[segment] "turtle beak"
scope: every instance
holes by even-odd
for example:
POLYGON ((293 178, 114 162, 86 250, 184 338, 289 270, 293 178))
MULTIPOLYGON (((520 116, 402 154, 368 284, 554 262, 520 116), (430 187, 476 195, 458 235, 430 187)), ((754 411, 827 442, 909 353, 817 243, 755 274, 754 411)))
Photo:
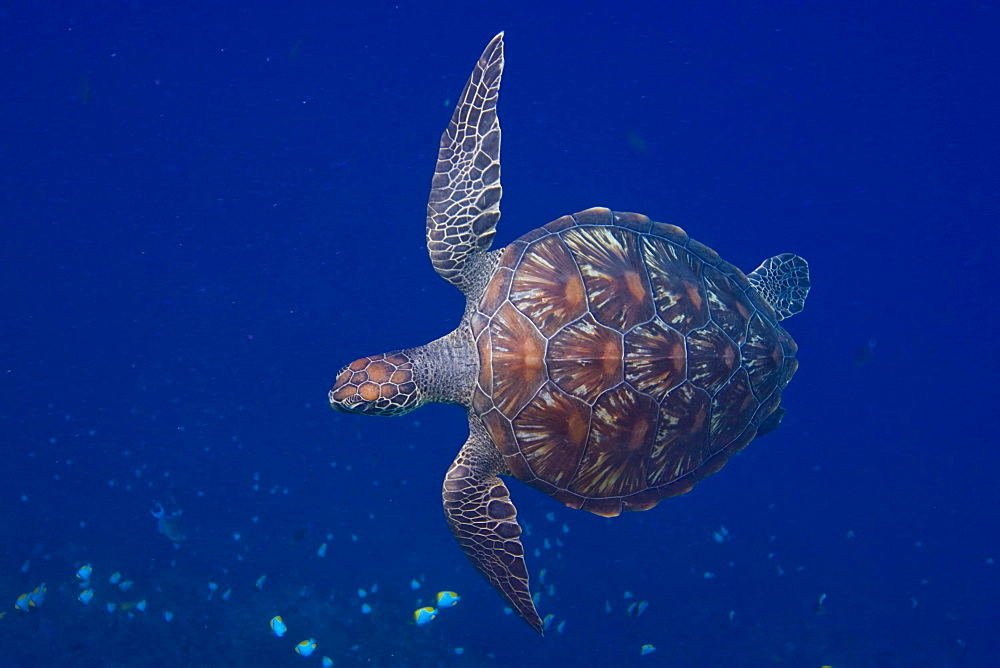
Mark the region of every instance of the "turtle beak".
POLYGON ((331 408, 340 412, 349 413, 363 413, 367 403, 360 394, 356 392, 356 388, 340 383, 338 377, 338 381, 330 391, 328 397, 331 408))
POLYGON ((369 403, 364 400, 360 394, 354 394, 347 397, 343 401, 335 402, 331 400, 331 404, 336 409, 350 413, 362 413, 369 403))

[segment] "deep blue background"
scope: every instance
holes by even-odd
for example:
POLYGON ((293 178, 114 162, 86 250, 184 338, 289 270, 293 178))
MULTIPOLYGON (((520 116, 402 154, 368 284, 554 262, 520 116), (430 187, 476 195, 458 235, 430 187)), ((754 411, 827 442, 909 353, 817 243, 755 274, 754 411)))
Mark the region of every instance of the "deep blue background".
POLYGON ((340 665, 691 665, 978 666, 997 661, 998 441, 995 427, 998 221, 998 6, 979 2, 851 2, 835 3, 577 3, 258 3, 151 2, 7 3, 0 7, 0 607, 0 660, 3 665, 316 665, 327 654, 340 665), (785 394, 786 421, 692 493, 647 512, 606 520, 576 512, 513 482, 533 575, 544 566, 555 591, 540 606, 556 618, 545 640, 511 616, 454 545, 440 514, 440 479, 466 434, 460 408, 435 406, 389 421, 331 413, 324 397, 339 366, 360 355, 420 344, 450 331, 461 313, 462 297, 432 272, 423 247, 424 208, 439 135, 480 49, 502 28, 507 34, 502 102, 504 200, 497 247, 561 215, 599 204, 675 223, 747 271, 775 253, 793 251, 810 260, 814 286, 805 311, 786 324, 800 346, 801 369, 785 394), (455 589, 464 600, 426 628, 408 624, 411 612, 441 589, 455 589), (174 547, 147 512, 155 501, 182 513, 186 541, 174 547), (92 562, 98 593, 87 608, 76 601, 75 570, 92 562), (45 581, 46 603, 28 615, 12 609, 16 597, 45 581), (104 603, 149 600, 145 614, 107 613, 104 603), (356 590, 376 584, 372 614, 362 615, 356 590), (311 636, 320 644, 311 660, 294 656, 293 645, 311 636), (639 619, 626 615, 626 590, 650 605, 639 619), (126 595, 106 582, 116 569, 137 583, 126 595), (280 613, 291 631, 280 641, 266 627, 280 613), (856 364, 858 349, 877 341, 868 363, 856 364), (722 525, 732 537, 720 545, 711 536, 722 525), (639 659, 644 642, 659 650, 639 659))

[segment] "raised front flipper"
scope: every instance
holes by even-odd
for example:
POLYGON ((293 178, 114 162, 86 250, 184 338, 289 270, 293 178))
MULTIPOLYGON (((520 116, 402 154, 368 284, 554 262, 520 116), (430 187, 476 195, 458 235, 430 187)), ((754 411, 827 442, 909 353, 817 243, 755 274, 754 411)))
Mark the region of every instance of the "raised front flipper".
POLYGON ((441 138, 438 158, 427 208, 427 247, 433 266, 441 276, 464 291, 470 282, 464 271, 473 255, 489 248, 500 215, 499 206, 502 192, 500 181, 500 129, 496 109, 503 64, 503 32, 492 40, 481 56, 456 105, 451 121, 441 138))
POLYGON ((516 519, 516 510, 510 499, 509 491, 495 472, 501 458, 490 443, 483 441, 482 431, 474 428, 469 439, 458 455, 447 473, 443 486, 444 511, 453 535, 475 567, 519 615, 538 632, 542 634, 542 623, 531 598, 523 548, 519 538, 521 531, 516 519))
POLYGON ((802 310, 810 288, 810 283, 808 263, 802 258, 794 254, 786 253, 766 259, 756 270, 747 275, 749 281, 757 291, 775 310, 778 320, 788 318, 802 310))

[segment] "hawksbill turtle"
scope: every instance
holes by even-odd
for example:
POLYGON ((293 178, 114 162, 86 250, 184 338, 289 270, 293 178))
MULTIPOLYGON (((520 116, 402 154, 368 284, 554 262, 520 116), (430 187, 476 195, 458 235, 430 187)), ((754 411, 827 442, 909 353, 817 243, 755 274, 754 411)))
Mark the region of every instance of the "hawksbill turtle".
POLYGON ((426 345, 358 359, 340 370, 328 398, 333 409, 356 415, 401 415, 431 401, 459 404, 467 409, 470 435, 444 476, 443 506, 449 528, 471 562, 522 619, 541 633, 543 625, 532 599, 516 510, 502 476, 511 476, 570 506, 608 517, 654 507, 661 499, 687 492, 755 438, 778 426, 781 394, 797 368, 796 344, 779 322, 802 310, 810 284, 807 262, 792 253, 773 256, 747 275, 675 226, 651 221, 647 216, 595 208, 562 217, 528 233, 501 250, 489 250, 500 214, 500 129, 496 109, 504 60, 502 32, 487 45, 464 89, 441 140, 427 208, 426 231, 428 253, 436 272, 466 295, 464 315, 455 331, 426 345))

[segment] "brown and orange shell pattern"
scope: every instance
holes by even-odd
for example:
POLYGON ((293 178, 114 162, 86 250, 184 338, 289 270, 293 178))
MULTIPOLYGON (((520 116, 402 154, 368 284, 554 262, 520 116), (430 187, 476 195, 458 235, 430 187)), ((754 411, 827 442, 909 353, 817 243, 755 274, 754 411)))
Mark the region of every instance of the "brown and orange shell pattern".
POLYGON ((389 416, 409 412, 419 401, 419 391, 413 376, 412 362, 404 350, 356 360, 339 371, 333 388, 329 393, 329 401, 333 407, 346 412, 389 416))
POLYGON ((773 308, 758 295, 743 273, 677 227, 653 222, 643 215, 592 209, 548 223, 508 246, 470 321, 481 365, 472 403, 514 476, 570 506, 605 516, 651 508, 662 499, 689 491, 698 481, 722 468, 731 455, 744 448, 779 405, 781 392, 797 369, 796 344, 778 322, 773 308))

